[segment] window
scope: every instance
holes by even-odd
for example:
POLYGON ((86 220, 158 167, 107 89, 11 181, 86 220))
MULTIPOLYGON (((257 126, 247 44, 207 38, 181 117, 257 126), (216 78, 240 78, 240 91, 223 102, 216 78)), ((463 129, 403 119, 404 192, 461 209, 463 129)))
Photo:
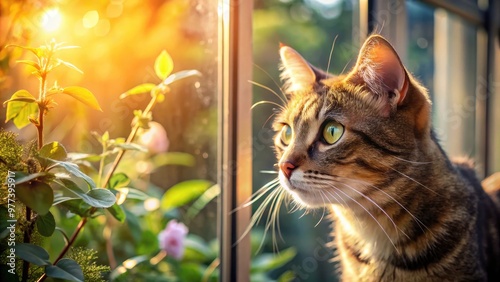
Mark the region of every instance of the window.
MULTIPOLYGON (((267 89, 258 85, 269 87, 279 94, 278 42, 292 46, 314 65, 326 69, 329 61, 332 41, 336 40, 328 69, 333 73, 339 73, 350 68, 362 42, 370 32, 380 33, 394 45, 408 70, 428 88, 433 102, 433 122, 444 149, 452 156, 467 156, 474 159, 479 176, 483 177, 500 170, 500 137, 497 129, 500 124, 499 101, 499 23, 497 17, 500 8, 497 1, 419 1, 415 0, 305 1, 261 1, 255 4, 254 19, 254 103, 269 101, 273 103, 257 105, 253 110, 254 161, 253 165, 254 191, 277 176, 267 172, 276 170, 272 149, 273 135, 270 125, 273 115, 274 103, 280 103, 279 99, 267 89)), ((335 281, 333 275, 334 266, 329 260, 332 254, 323 245, 331 239, 328 235, 330 228, 328 220, 324 220, 322 210, 305 215, 300 211, 291 214, 285 207, 280 214, 280 226, 284 241, 278 239, 279 248, 295 247, 299 253, 286 269, 293 271, 300 281, 335 281)), ((267 248, 272 249, 272 244, 268 242, 267 248)))

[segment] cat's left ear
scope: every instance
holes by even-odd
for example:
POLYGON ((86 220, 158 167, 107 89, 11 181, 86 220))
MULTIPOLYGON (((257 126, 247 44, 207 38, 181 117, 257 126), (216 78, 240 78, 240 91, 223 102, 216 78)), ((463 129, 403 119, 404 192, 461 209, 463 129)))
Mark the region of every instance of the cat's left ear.
POLYGON ((279 51, 282 64, 281 68, 282 70, 281 77, 285 82, 284 90, 288 93, 294 93, 313 89, 314 85, 318 83, 322 80, 332 76, 313 66, 302 57, 297 51, 290 47, 282 44, 280 44, 280 49, 279 51))
POLYGON ((347 78, 350 82, 367 86, 373 96, 368 98, 374 102, 384 116, 389 116, 392 110, 403 102, 408 90, 409 79, 398 55, 391 45, 382 37, 378 35, 371 35, 365 42, 359 54, 356 65, 347 78))

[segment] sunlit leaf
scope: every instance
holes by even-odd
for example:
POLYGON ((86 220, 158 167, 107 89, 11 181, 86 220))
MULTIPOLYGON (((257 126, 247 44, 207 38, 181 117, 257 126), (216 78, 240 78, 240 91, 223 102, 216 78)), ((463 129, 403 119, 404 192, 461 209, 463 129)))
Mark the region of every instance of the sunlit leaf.
POLYGON ((97 110, 102 111, 101 107, 100 107, 98 102, 93 94, 87 89, 82 87, 76 86, 69 86, 71 87, 66 87, 62 89, 62 93, 65 94, 69 95, 74 98, 93 109, 97 110))
POLYGON ((51 212, 46 213, 48 214, 42 215, 38 215, 36 221, 37 230, 42 236, 49 237, 52 235, 55 229, 56 225, 54 217, 51 212))
POLYGON ((23 46, 12 44, 5 46, 8 47, 15 47, 24 49, 29 51, 33 53, 36 57, 40 58, 44 56, 45 52, 45 48, 38 48, 23 46))
POLYGON ((40 149, 39 153, 41 157, 48 158, 50 159, 63 161, 67 158, 67 154, 66 150, 63 145, 56 141, 46 144, 40 149))
POLYGON ((27 206, 33 210, 37 213, 42 215, 46 214, 49 210, 53 203, 54 196, 52 188, 47 184, 43 182, 34 181, 29 183, 17 184, 15 189, 16 197, 27 206))
POLYGON ((138 144, 132 143, 116 143, 112 145, 117 148, 119 148, 125 150, 138 151, 143 152, 147 152, 147 149, 143 146, 138 144))
POLYGON ((98 188, 93 189, 87 192, 82 191, 75 183, 70 180, 66 179, 60 179, 56 182, 80 198, 88 204, 93 207, 100 208, 108 208, 112 206, 116 202, 116 198, 112 192, 106 189, 98 188))
POLYGON ((7 103, 6 118, 5 122, 12 120, 16 127, 20 129, 24 127, 30 123, 29 117, 36 116, 38 110, 38 106, 35 99, 28 91, 24 90, 19 90, 12 95, 11 99, 5 102, 4 104, 7 103))
POLYGON ((290 261, 296 256, 297 252, 295 248, 292 247, 282 251, 278 254, 263 254, 256 257, 252 259, 251 268, 251 273, 262 272, 266 272, 280 267, 284 265, 290 261))
POLYGON ((72 64, 66 61, 59 59, 57 59, 59 63, 63 65, 80 73, 83 74, 83 71, 79 69, 79 68, 72 64))
POLYGON ((36 70, 40 71, 41 67, 40 66, 37 62, 30 60, 18 60, 17 63, 20 63, 28 65, 36 69, 36 70))
POLYGON ((162 197, 161 202, 161 208, 164 210, 168 210, 185 205, 194 200, 203 194, 208 188, 212 186, 212 182, 205 180, 188 180, 177 184, 168 189, 162 197))
POLYGON ((183 70, 185 71, 180 71, 173 74, 167 77, 161 84, 168 85, 174 82, 188 77, 195 76, 200 76, 202 75, 199 71, 195 70, 183 70))
MULTIPOLYGON (((142 201, 146 200, 151 197, 147 195, 147 194, 140 190, 132 188, 125 187, 123 188, 116 188, 117 193, 121 195, 123 195, 124 198, 129 199, 141 200, 142 201)), ((116 197, 122 197, 120 196, 116 195, 118 196, 116 197)))
POLYGON ((116 219, 120 222, 124 222, 126 218, 126 216, 125 212, 121 206, 122 205, 114 204, 112 206, 107 208, 108 212, 116 219))
POLYGON ((141 94, 150 92, 156 85, 152 83, 143 83, 145 84, 141 84, 131 89, 120 95, 120 99, 133 95, 141 94))
POLYGON ((57 278, 71 281, 82 282, 84 281, 84 275, 82 270, 79 264, 75 260, 64 258, 58 261, 56 265, 49 265, 45 267, 45 272, 48 277, 57 278))
POLYGON ((81 178, 87 182, 91 188, 95 188, 96 186, 95 182, 87 175, 81 171, 77 165, 73 163, 60 161, 54 161, 55 163, 53 167, 51 168, 58 167, 58 166, 63 168, 68 172, 77 177, 81 178))
POLYGON ((166 50, 163 50, 160 54, 156 59, 155 61, 154 68, 156 74, 161 80, 165 80, 171 73, 173 69, 174 65, 173 61, 171 57, 166 50))
POLYGON ((17 257, 36 265, 41 266, 49 265, 51 264, 49 260, 49 255, 46 250, 39 246, 33 244, 23 243, 16 243, 15 249, 16 251, 15 253, 17 257))
POLYGON ((117 173, 113 174, 113 175, 109 181, 108 186, 109 188, 113 188, 114 189, 126 186, 130 181, 129 177, 124 173, 120 172, 121 173, 117 173))

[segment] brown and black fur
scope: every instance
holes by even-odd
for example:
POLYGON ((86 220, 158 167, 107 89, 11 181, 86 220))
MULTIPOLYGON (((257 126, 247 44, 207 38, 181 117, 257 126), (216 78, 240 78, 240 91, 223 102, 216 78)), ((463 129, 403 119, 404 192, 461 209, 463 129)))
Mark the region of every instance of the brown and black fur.
POLYGON ((330 206, 334 223, 334 235, 343 281, 500 281, 500 177, 483 181, 486 193, 468 161, 450 161, 436 139, 430 123, 430 102, 425 88, 418 83, 402 65, 394 50, 381 36, 370 36, 363 46, 354 69, 347 75, 335 77, 323 73, 312 67, 290 47, 282 47, 281 53, 288 97, 288 103, 275 120, 274 127, 278 133, 275 139, 277 155, 279 161, 281 185, 288 190, 297 202, 307 208, 330 206), (321 136, 322 127, 331 119, 343 125, 344 133, 336 144, 326 144, 321 136), (280 132, 287 125, 294 131, 289 145, 283 142, 280 132))

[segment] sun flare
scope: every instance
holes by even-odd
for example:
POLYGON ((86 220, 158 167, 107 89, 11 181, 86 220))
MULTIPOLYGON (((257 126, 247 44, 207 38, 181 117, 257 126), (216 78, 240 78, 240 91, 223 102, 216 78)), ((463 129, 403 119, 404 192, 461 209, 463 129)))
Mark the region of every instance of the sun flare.
POLYGON ((60 27, 62 23, 62 16, 58 8, 53 8, 44 12, 41 18, 41 26, 45 31, 50 33, 53 32, 57 31, 60 27))

